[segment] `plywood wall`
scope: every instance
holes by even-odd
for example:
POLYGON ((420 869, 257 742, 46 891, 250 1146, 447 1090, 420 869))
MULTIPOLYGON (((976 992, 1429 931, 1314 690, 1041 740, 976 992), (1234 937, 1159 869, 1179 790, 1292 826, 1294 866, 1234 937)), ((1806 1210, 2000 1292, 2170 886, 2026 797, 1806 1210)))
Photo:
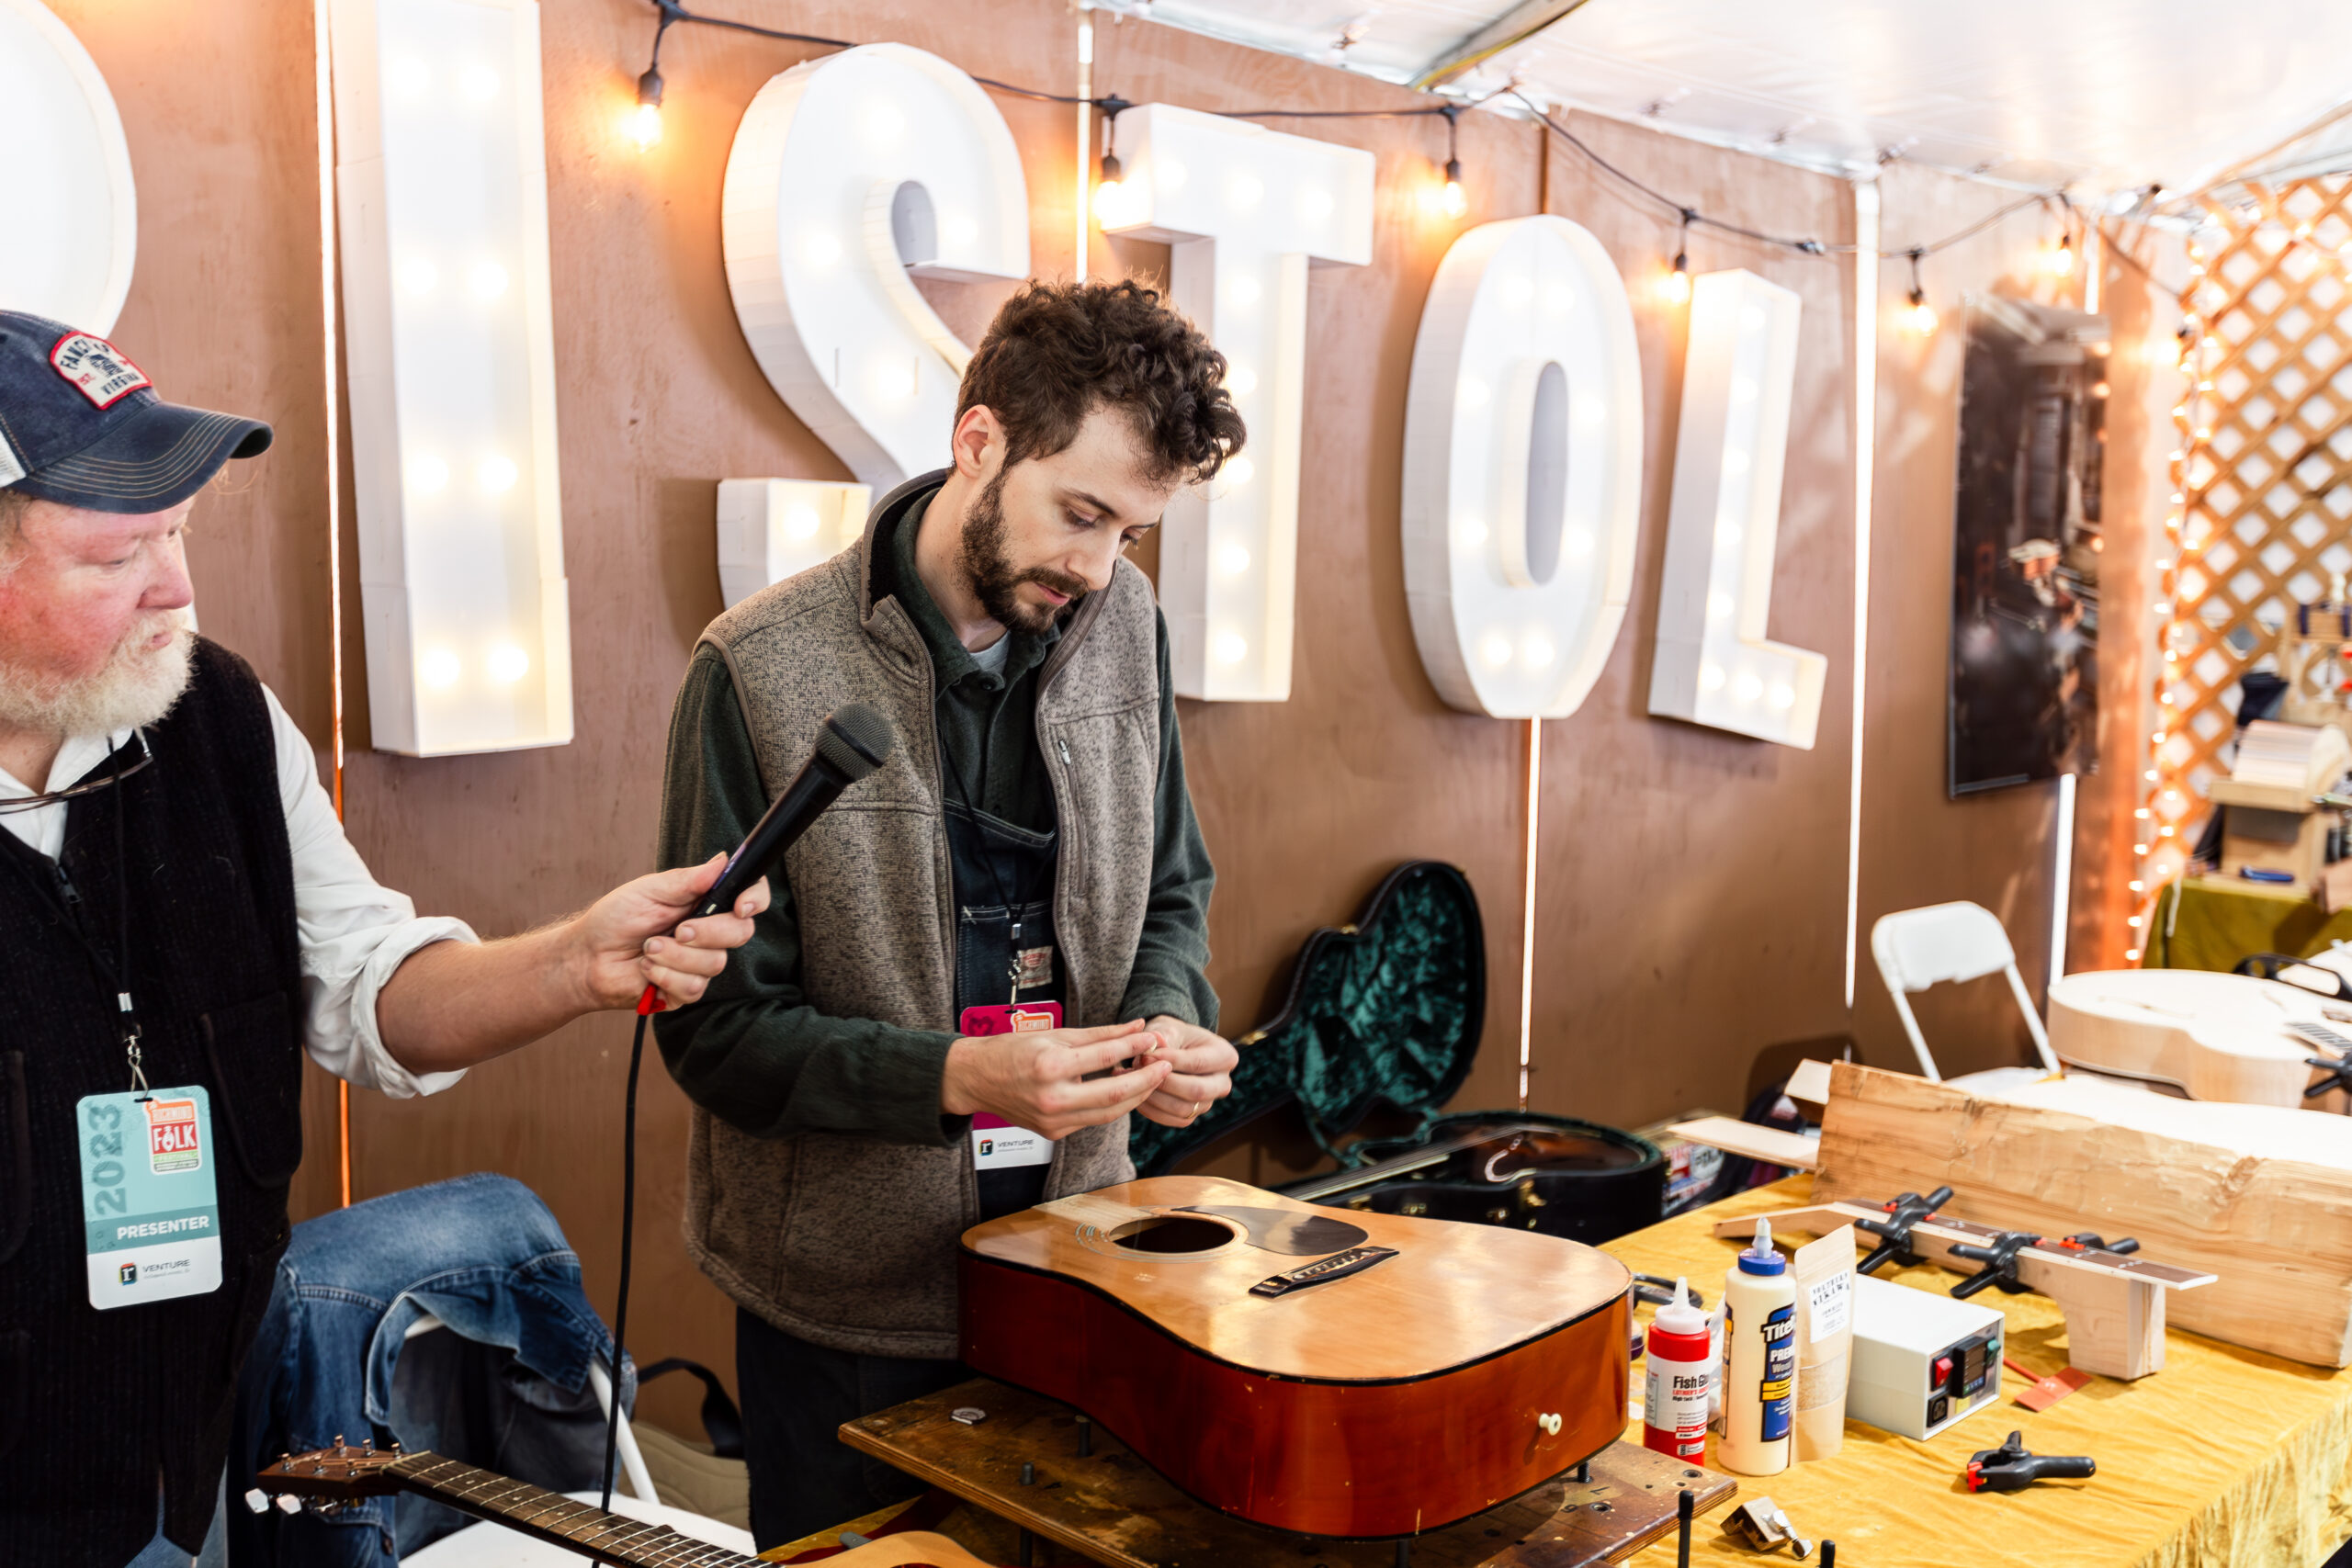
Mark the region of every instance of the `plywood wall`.
MULTIPOLYGON (((1374 265, 1314 273, 1295 695, 1287 705, 1181 705, 1195 799, 1219 870, 1212 969, 1233 1032, 1262 1015, 1307 931, 1343 919, 1391 864, 1429 855, 1463 865, 1488 913, 1489 1023, 1463 1104, 1508 1105, 1516 1097, 1528 728, 1446 710, 1421 672, 1406 612, 1396 507, 1406 376, 1425 288, 1447 243, 1474 222, 1548 209, 1600 235, 1633 284, 1645 382, 1645 532, 1632 611, 1601 682, 1577 716, 1544 726, 1532 1078, 1536 1107, 1634 1124, 1702 1102, 1735 1110, 1757 1052, 1776 1042, 1852 1030, 1867 1060, 1900 1063, 1898 1035, 1866 961, 1856 1010, 1844 998, 1854 487, 1852 265, 1699 233, 1696 267, 1747 266, 1800 292, 1804 312, 1771 634, 1831 658, 1818 747, 1809 754, 1646 717, 1644 705, 1679 387, 1679 319, 1645 288, 1674 247, 1673 221, 1521 122, 1472 115, 1461 130, 1472 211, 1457 224, 1424 213, 1443 132, 1428 119, 1295 120, 1282 129, 1374 150, 1382 190, 1374 265)), ((804 50, 702 28, 672 31, 664 141, 642 154, 619 131, 652 29, 636 0, 565 0, 542 11, 565 541, 571 588, 577 740, 559 750, 423 761, 368 751, 356 587, 346 572, 349 831, 381 877, 492 936, 528 928, 649 867, 669 701, 696 633, 718 609, 712 505, 725 476, 849 477, 764 384, 733 320, 718 257, 720 175, 742 106, 804 50)), ((204 506, 191 553, 205 627, 251 657, 323 750, 331 675, 311 6, 303 0, 53 0, 115 86, 141 185, 141 258, 119 336, 169 395, 273 419, 278 446, 204 506)), ((2047 789, 1948 802, 1941 788, 1958 338, 1881 347, 1874 601, 1865 756, 1863 915, 1960 896, 1991 904, 2038 966, 2050 897, 2047 789)), ((361 1198, 477 1168, 508 1171, 547 1196, 610 1303, 627 1019, 581 1022, 425 1102, 354 1097, 353 1182, 361 1198)), ((907 0, 738 0, 731 13, 795 30, 930 48, 975 73, 1066 93, 1076 85, 1074 24, 1059 0, 947 7, 907 0)), ((1205 108, 1392 108, 1418 102, 1403 91, 1150 25, 1101 24, 1097 89, 1205 108)), ((643 1357, 684 1353, 731 1371, 730 1310, 678 1245, 686 1105, 656 1067, 644 1092, 635 1342, 643 1357)), ((1575 121, 1608 157, 1713 213, 1835 243, 1851 238, 1851 192, 1842 182, 1618 124, 1575 121)), ((1075 123, 1069 108, 1000 96, 1029 175, 1036 270, 1069 271, 1075 123)), ((1998 194, 1897 165, 1885 180, 1888 242, 1950 231, 1999 204, 1998 194)), ((1930 265, 1938 298, 1999 283, 2026 288, 2033 224, 2017 219, 1930 265)), ((334 1199, 333 1087, 318 1079, 301 1201, 311 1211, 334 1199)), ((1996 1009, 1960 1007, 1951 1066, 1980 1066, 2012 1050, 1996 1009)), ((1298 1164, 1297 1145, 1272 1126, 1217 1164, 1272 1179, 1298 1164)), ((950 324, 975 336, 1003 289, 936 290, 950 324)), ((1165 252, 1096 239, 1092 269, 1155 274, 1165 252)), ((687 1390, 654 1393, 654 1418, 690 1427, 687 1390)))

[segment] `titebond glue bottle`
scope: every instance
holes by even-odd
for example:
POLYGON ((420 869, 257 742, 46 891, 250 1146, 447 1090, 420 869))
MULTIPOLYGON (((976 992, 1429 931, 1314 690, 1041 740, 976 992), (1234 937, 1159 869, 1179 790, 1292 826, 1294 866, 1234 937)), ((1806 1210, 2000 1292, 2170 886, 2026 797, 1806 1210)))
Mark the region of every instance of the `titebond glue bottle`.
POLYGON ((1747 1476, 1780 1474, 1789 1465, 1795 1373, 1794 1288, 1784 1259, 1772 1249, 1769 1220, 1758 1218, 1754 1247, 1737 1255, 1736 1267, 1725 1276, 1724 1304, 1724 1427, 1716 1456, 1721 1466, 1747 1476))
POLYGON ((1678 1278, 1674 1300, 1659 1307, 1646 1336, 1644 1442, 1645 1448, 1694 1462, 1703 1460, 1711 1384, 1717 1366, 1712 1352, 1709 1317, 1689 1301, 1687 1280, 1678 1278))

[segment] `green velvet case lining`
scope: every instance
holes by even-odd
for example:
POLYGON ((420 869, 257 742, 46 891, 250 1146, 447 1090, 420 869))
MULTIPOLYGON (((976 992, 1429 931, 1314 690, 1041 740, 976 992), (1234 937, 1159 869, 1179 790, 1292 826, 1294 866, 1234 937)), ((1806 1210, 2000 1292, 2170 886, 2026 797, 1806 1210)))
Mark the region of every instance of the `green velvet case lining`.
POLYGON ((1241 1055, 1230 1096, 1185 1129, 1135 1119, 1129 1148, 1140 1174, 1162 1174, 1192 1153, 1254 1119, 1295 1100, 1317 1145, 1340 1158, 1332 1145, 1381 1104, 1417 1116, 1425 1129, 1464 1080, 1482 1032, 1487 985, 1483 929, 1476 897, 1460 870, 1439 861, 1415 861, 1399 865, 1374 892, 1353 925, 1316 931, 1303 948, 1283 1006, 1272 1020, 1236 1040, 1241 1055))

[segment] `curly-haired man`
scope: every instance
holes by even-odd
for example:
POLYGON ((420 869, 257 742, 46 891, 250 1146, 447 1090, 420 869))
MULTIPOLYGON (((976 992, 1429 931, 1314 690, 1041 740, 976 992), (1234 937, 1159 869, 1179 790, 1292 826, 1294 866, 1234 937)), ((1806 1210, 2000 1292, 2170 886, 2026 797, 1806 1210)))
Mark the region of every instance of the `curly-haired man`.
POLYGON ((1182 1126, 1229 1089, 1235 1049, 1214 1032, 1218 1004, 1204 976, 1211 868, 1186 790, 1164 626, 1146 578, 1122 553, 1154 526, 1177 489, 1212 477, 1244 440, 1219 355, 1195 329, 1136 284, 1035 284, 1005 303, 967 369, 946 468, 910 480, 880 501, 855 548, 742 602, 706 630, 674 706, 662 834, 665 854, 690 860, 735 844, 804 761, 829 711, 862 700, 893 716, 901 742, 888 763, 799 840, 752 942, 700 1001, 657 1022, 669 1069, 695 1102, 686 1238, 700 1266, 735 1300, 755 1535, 763 1549, 862 1514, 913 1486, 837 1443, 841 1423, 956 1382, 956 1237, 978 1220, 1129 1178, 1128 1112, 1182 1126))

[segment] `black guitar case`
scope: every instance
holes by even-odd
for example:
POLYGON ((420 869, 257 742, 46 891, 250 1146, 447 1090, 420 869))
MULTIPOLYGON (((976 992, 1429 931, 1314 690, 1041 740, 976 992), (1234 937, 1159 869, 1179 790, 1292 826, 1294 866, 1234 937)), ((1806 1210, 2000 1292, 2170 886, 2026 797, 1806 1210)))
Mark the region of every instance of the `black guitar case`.
POLYGON ((1295 1105, 1313 1137, 1340 1169, 1290 1185, 1286 1192, 1329 1205, 1511 1225, 1594 1244, 1656 1222, 1662 1213, 1666 1171, 1660 1150, 1642 1137, 1586 1121, 1516 1111, 1441 1112, 1466 1078, 1483 1028, 1487 979, 1482 923, 1475 894, 1460 870, 1442 862, 1402 863, 1377 886, 1351 924, 1316 931, 1303 946, 1281 1006, 1270 1020, 1235 1040, 1241 1052, 1232 1094, 1185 1129, 1133 1120, 1129 1146, 1140 1175, 1167 1174, 1188 1157, 1257 1119, 1295 1105), (1415 1117, 1419 1128, 1407 1137, 1342 1142, 1380 1107, 1415 1117))

